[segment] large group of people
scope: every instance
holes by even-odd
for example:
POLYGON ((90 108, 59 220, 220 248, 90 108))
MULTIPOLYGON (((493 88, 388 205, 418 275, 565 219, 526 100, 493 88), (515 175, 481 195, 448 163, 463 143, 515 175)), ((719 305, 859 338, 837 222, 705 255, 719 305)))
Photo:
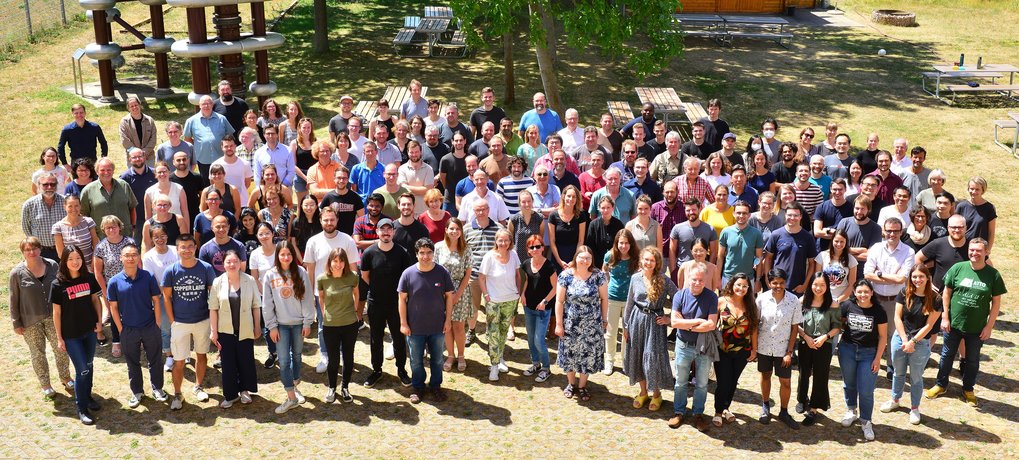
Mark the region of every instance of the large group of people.
POLYGON ((195 365, 194 400, 206 401, 208 354, 222 370, 222 408, 250 403, 257 390, 255 343, 265 337, 267 369, 277 367, 287 397, 275 410, 280 415, 304 403, 301 369, 304 338, 318 336, 318 373, 326 374, 325 402, 350 402, 358 330, 370 327, 370 371, 362 386, 372 388, 385 376, 387 358, 413 403, 445 400, 443 373, 467 371, 465 348, 486 340, 488 381, 500 381, 511 368, 507 352, 522 305, 529 362, 521 373, 540 384, 554 377, 549 340, 557 345, 555 364, 565 376, 561 394, 586 402, 597 396, 587 383, 594 373, 613 374, 618 367, 638 389, 632 407, 660 410, 663 390, 673 387, 672 429, 688 422, 702 432, 734 421, 731 404, 746 365, 757 363, 762 424, 775 419, 793 429, 814 424, 830 408, 829 371, 835 356, 842 371, 846 428, 859 420, 865 440, 874 440, 875 384, 883 369, 892 389, 880 412, 909 408, 909 422, 921 424, 920 401, 946 393, 955 358, 961 359, 963 400, 975 406, 981 346, 991 336, 1006 287, 990 258, 996 235, 996 207, 986 200, 987 182, 978 176, 966 181, 967 200, 946 191, 947 173, 925 167, 926 150, 896 138, 892 152, 882 150, 876 132, 858 152, 836 123, 828 123, 821 141, 808 126, 791 142, 778 141, 779 122, 766 118, 742 149, 714 98, 685 143, 645 103, 639 116, 617 131, 609 114, 599 116, 599 126, 582 127, 573 108, 561 119, 539 92, 516 126, 487 87, 465 124, 456 104, 423 99, 414 79, 407 102, 397 108, 380 99, 379 116, 368 121, 352 111, 353 98, 340 98, 341 112, 327 122, 329 139, 318 139, 299 102, 268 99, 253 109, 221 81, 217 98, 202 96, 196 115, 166 125, 167 142, 157 145, 155 123, 132 98, 119 129, 128 170, 116 178, 103 132, 77 103, 56 147, 43 149, 22 214, 24 260, 9 275, 14 330, 25 337, 43 395, 53 395, 44 344, 53 347, 62 384, 73 390, 81 422, 92 424, 99 404, 91 397, 95 348, 112 343, 111 355, 127 362, 130 408, 145 398, 140 353, 146 353, 152 398, 182 409, 185 365, 195 365), (943 337, 936 385, 924 392, 922 375, 938 335, 943 337), (704 415, 712 368, 716 382, 713 416, 704 415), (779 381, 777 417, 771 408, 772 375, 779 381), (163 391, 163 372, 171 372, 173 395, 163 391), (910 401, 902 400, 909 374, 910 401))

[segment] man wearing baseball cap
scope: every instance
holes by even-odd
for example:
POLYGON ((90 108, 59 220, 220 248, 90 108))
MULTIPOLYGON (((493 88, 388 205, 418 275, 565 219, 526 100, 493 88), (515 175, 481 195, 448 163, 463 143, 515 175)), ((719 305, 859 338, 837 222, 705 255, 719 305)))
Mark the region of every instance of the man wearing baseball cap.
POLYGON ((403 386, 411 386, 411 378, 406 369, 407 353, 407 341, 401 331, 401 325, 397 287, 402 274, 413 262, 405 249, 394 243, 395 226, 394 221, 388 218, 381 218, 375 228, 379 238, 373 245, 365 249, 361 257, 360 273, 363 281, 368 285, 367 301, 370 330, 370 343, 372 372, 364 382, 365 387, 373 387, 383 376, 384 351, 383 342, 385 329, 388 325, 392 340, 398 378, 403 386))
POLYGON ((347 124, 350 119, 355 116, 363 118, 362 116, 353 112, 354 99, 348 95, 343 95, 340 99, 340 112, 329 121, 329 128, 330 142, 335 145, 338 133, 347 133, 347 124))
POLYGON ((739 165, 747 166, 742 153, 736 151, 737 141, 736 135, 730 132, 724 134, 721 139, 721 149, 717 151, 722 154, 724 158, 726 158, 732 166, 739 165))

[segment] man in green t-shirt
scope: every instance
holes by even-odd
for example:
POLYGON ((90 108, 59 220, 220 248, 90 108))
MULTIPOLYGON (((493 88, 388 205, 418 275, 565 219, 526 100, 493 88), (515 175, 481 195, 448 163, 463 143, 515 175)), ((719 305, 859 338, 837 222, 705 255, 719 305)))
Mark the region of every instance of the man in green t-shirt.
POLYGON ((945 337, 935 386, 926 392, 927 398, 932 399, 945 393, 956 353, 961 342, 965 343, 966 354, 969 358, 965 360, 962 371, 963 393, 965 401, 972 406, 978 405, 973 389, 979 368, 980 349, 984 341, 989 339, 999 312, 1001 297, 1007 290, 999 271, 986 263, 988 252, 988 242, 981 238, 974 238, 968 245, 968 261, 955 264, 944 274, 943 309, 941 327, 945 337))

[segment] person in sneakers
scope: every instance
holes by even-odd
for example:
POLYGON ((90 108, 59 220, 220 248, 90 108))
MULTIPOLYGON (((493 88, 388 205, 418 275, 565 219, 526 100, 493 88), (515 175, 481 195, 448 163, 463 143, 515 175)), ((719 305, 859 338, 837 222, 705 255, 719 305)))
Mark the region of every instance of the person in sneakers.
MULTIPOLYGON (((430 357, 430 378, 428 384, 435 402, 444 402, 447 398, 441 387, 443 367, 443 349, 445 342, 445 335, 451 331, 451 320, 454 300, 453 296, 454 286, 451 277, 446 269, 434 263, 434 244, 426 237, 418 240, 415 244, 417 263, 404 270, 398 282, 400 331, 406 337, 410 354, 413 390, 409 398, 412 403, 419 403, 425 387, 424 353, 426 347, 430 357)), ((515 259, 515 253, 509 251, 510 257, 515 259)))
POLYGON ((182 407, 183 397, 181 391, 186 361, 189 358, 193 342, 197 358, 195 362, 195 385, 193 393, 198 401, 203 402, 208 400, 208 394, 202 389, 208 361, 207 354, 211 347, 210 335, 209 290, 217 276, 211 265, 196 258, 196 243, 192 234, 180 234, 176 242, 177 252, 180 261, 172 265, 163 273, 162 286, 163 299, 167 318, 170 322, 171 350, 174 359, 172 378, 174 389, 174 396, 170 406, 172 410, 178 410, 182 407))
POLYGON ((844 427, 849 427, 859 419, 866 441, 873 441, 875 436, 871 419, 874 405, 874 391, 882 354, 886 345, 887 335, 887 317, 884 311, 876 301, 874 288, 868 280, 861 280, 856 282, 853 295, 840 305, 843 334, 838 347, 838 356, 844 383, 843 387, 847 411, 841 422, 844 427))
MULTIPOLYGON (((81 422, 87 426, 95 422, 90 412, 101 408, 92 396, 94 373, 93 362, 97 344, 96 331, 102 330, 101 316, 102 306, 99 300, 101 289, 95 278, 85 267, 83 252, 74 245, 68 245, 63 252, 56 277, 52 282, 47 297, 40 300, 47 301, 52 305, 53 322, 57 339, 56 348, 66 353, 75 368, 74 392, 77 411, 81 422)), ((31 245, 34 238, 30 237, 22 246, 31 245)))
POLYGON ((770 410, 771 377, 773 373, 778 377, 780 385, 780 410, 778 419, 795 431, 799 426, 787 411, 791 393, 792 357, 799 327, 803 320, 799 300, 795 294, 786 289, 786 280, 788 276, 784 270, 777 268, 769 272, 767 278, 769 290, 763 293, 756 299, 759 315, 759 326, 752 338, 753 348, 756 352, 761 387, 762 409, 759 421, 763 424, 769 423, 772 416, 770 410))
POLYGON ((968 260, 954 265, 946 272, 942 292, 943 311, 941 317, 941 327, 944 337, 936 384, 925 393, 930 400, 946 392, 949 375, 961 341, 965 343, 967 359, 962 369, 963 396, 969 405, 976 406, 978 402, 973 390, 979 368, 980 348, 990 337, 1000 310, 1001 298, 1007 291, 999 271, 987 263, 990 245, 987 240, 977 237, 970 241, 968 247, 968 260))
POLYGON ((941 317, 942 299, 935 294, 932 287, 930 271, 924 264, 912 266, 906 286, 897 296, 894 320, 895 331, 892 335, 890 347, 895 373, 892 382, 892 398, 880 407, 882 413, 889 413, 899 408, 904 385, 907 366, 910 374, 910 423, 915 425, 920 423, 921 417, 919 406, 923 390, 923 373, 931 353, 931 345, 928 337, 934 333, 941 317))
POLYGON ((397 371, 401 384, 411 386, 411 376, 406 372, 407 350, 407 342, 404 335, 399 331, 400 325, 397 288, 399 279, 405 268, 411 265, 412 260, 405 250, 394 242, 394 222, 388 218, 382 218, 375 227, 380 238, 361 255, 360 277, 367 285, 368 292, 367 296, 368 318, 371 333, 370 342, 372 372, 364 382, 365 386, 371 388, 381 379, 384 355, 383 350, 384 333, 388 325, 392 338, 397 371))
POLYGON ((525 241, 525 247, 530 257, 522 263, 523 277, 523 285, 521 289, 521 302, 524 306, 525 326, 532 365, 523 371, 524 376, 536 375, 535 381, 539 383, 545 382, 551 376, 549 355, 546 340, 546 333, 552 312, 548 305, 554 297, 557 286, 557 279, 554 263, 544 256, 545 247, 541 235, 532 235, 525 241))
POLYGON ((512 246, 512 235, 507 229, 499 229, 495 235, 494 247, 484 255, 480 266, 478 281, 486 307, 487 332, 489 340, 488 351, 491 363, 488 381, 498 381, 500 373, 509 372, 504 356, 507 333, 510 327, 510 320, 515 313, 521 293, 521 282, 519 270, 521 263, 512 246))
MULTIPOLYGON (((145 252, 142 257, 142 267, 151 273, 161 284, 167 269, 180 260, 175 245, 169 245, 169 235, 166 227, 158 223, 150 225, 146 225, 146 230, 149 240, 153 243, 153 247, 145 252)), ((165 372, 172 372, 174 363, 171 346, 171 323, 167 315, 169 308, 165 306, 165 297, 161 297, 161 328, 162 350, 166 357, 164 368, 165 372)), ((176 245, 176 235, 173 241, 176 245)))
POLYGON ((358 297, 358 278, 351 265, 347 254, 341 247, 332 250, 327 260, 325 272, 316 279, 316 289, 319 295, 324 325, 323 331, 328 352, 333 358, 329 360, 327 369, 328 387, 324 402, 331 403, 336 399, 337 376, 342 355, 343 367, 341 398, 348 403, 353 401, 348 388, 354 365, 354 350, 362 314, 361 310, 356 308, 358 297))
POLYGON ((624 342, 630 345, 623 350, 623 371, 629 378, 630 385, 639 384, 640 391, 633 401, 633 407, 639 409, 649 400, 648 392, 652 392, 648 409, 656 412, 662 405, 661 389, 674 384, 668 353, 667 330, 670 320, 666 313, 678 289, 671 279, 664 275, 664 264, 661 252, 657 247, 647 247, 641 251, 639 256, 640 272, 631 275, 622 319, 624 342))
POLYGON ((162 389, 164 378, 163 372, 159 365, 161 352, 160 313, 154 310, 158 309, 160 292, 159 284, 149 272, 140 269, 141 259, 138 247, 132 243, 123 247, 120 252, 120 260, 124 269, 108 281, 107 292, 112 318, 121 335, 122 348, 128 370, 129 383, 132 394, 127 404, 131 409, 139 406, 144 395, 140 358, 144 347, 154 399, 160 402, 166 401, 167 395, 162 389))
POLYGON ((830 279, 823 271, 818 271, 811 276, 809 289, 804 294, 801 304, 803 322, 798 328, 798 342, 799 374, 796 412, 801 413, 807 412, 802 423, 806 426, 814 425, 817 418, 817 410, 827 411, 830 407, 830 400, 828 388, 830 366, 833 354, 833 340, 840 333, 841 321, 838 310, 831 308, 833 303, 830 279), (813 376, 813 388, 810 384, 813 376))
POLYGON ((257 393, 257 379, 254 354, 254 340, 261 336, 261 311, 257 282, 253 277, 243 272, 243 262, 236 251, 228 250, 224 259, 225 273, 215 279, 209 297, 208 307, 212 326, 210 336, 211 341, 219 349, 222 361, 222 376, 223 400, 219 406, 226 410, 239 400, 243 404, 250 404, 252 400, 250 393, 257 393))
POLYGON ((309 336, 312 324, 316 321, 315 306, 315 298, 308 272, 295 261, 298 254, 292 240, 278 243, 275 248, 273 267, 262 277, 262 311, 265 325, 273 342, 277 344, 277 352, 280 368, 280 378, 289 398, 276 409, 276 413, 281 414, 304 402, 304 396, 296 389, 301 379, 302 354, 304 338, 309 336))
POLYGON ((699 431, 704 432, 709 429, 709 423, 703 414, 706 399, 711 361, 707 355, 698 351, 696 345, 700 334, 709 333, 716 329, 718 313, 718 298, 715 293, 705 288, 708 281, 707 267, 703 264, 695 264, 688 273, 690 287, 680 290, 673 299, 671 317, 671 326, 678 331, 676 336, 675 361, 676 378, 674 390, 674 415, 668 422, 669 427, 675 429, 681 426, 686 416, 692 415, 693 422, 699 431), (687 407, 688 382, 690 383, 691 367, 696 363, 694 395, 692 413, 687 407))

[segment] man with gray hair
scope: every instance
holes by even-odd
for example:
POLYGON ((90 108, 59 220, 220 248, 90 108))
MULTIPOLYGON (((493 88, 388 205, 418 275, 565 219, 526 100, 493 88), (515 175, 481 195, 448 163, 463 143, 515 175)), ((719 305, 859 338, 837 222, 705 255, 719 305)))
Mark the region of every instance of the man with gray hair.
POLYGON ((194 156, 198 165, 200 176, 204 178, 208 178, 209 169, 213 161, 223 156, 221 148, 221 141, 223 137, 234 134, 235 130, 227 118, 220 114, 213 111, 214 105, 212 97, 208 95, 202 95, 199 103, 200 111, 187 119, 184 126, 183 135, 184 139, 192 143, 194 150, 194 156))
POLYGON ((165 130, 168 140, 156 147, 155 161, 164 161, 172 166, 174 153, 183 152, 187 154, 189 165, 189 169, 194 167, 196 163, 192 144, 181 139, 183 128, 181 124, 175 121, 169 121, 166 126, 165 130))
POLYGON ((678 185, 678 195, 680 202, 686 202, 688 198, 694 198, 699 200, 703 203, 710 203, 714 201, 714 193, 709 183, 704 178, 699 176, 701 161, 696 157, 686 157, 683 163, 683 168, 684 174, 676 177, 673 181, 678 185))
POLYGON ((458 132, 462 133, 468 145, 472 144, 475 138, 470 128, 461 122, 459 118, 459 109, 457 105, 451 102, 447 106, 445 110, 445 119, 446 123, 441 127, 440 138, 442 143, 446 145, 448 148, 452 148, 452 140, 454 132, 458 132))
POLYGON ((630 191, 622 187, 622 174, 620 170, 614 167, 610 167, 603 175, 606 185, 594 193, 591 198, 589 210, 589 216, 592 221, 600 217, 600 213, 598 204, 603 196, 609 196, 615 204, 613 216, 623 222, 627 222, 635 216, 635 209, 636 205, 634 197, 630 191))
MULTIPOLYGON (((904 227, 903 222, 897 217, 890 217, 884 221, 882 226, 883 240, 869 248, 866 262, 864 268, 864 277, 873 284, 876 300, 883 308, 888 318, 895 318, 895 311, 896 297, 909 280, 909 274, 914 264, 915 251, 907 245, 901 242, 901 238, 904 227)), ((890 381, 893 371, 891 358, 887 361, 888 377, 890 381)))
POLYGON ((912 160, 909 154, 907 138, 896 138, 893 143, 893 154, 891 164, 890 166, 891 172, 900 177, 901 177, 903 173, 909 171, 912 166, 912 160))
POLYGON ((45 173, 37 179, 42 192, 29 198, 22 206, 21 223, 23 231, 26 237, 36 237, 41 245, 41 256, 58 262, 60 257, 56 250, 54 237, 52 233, 53 225, 67 216, 64 207, 64 197, 57 192, 57 177, 52 173, 45 173))
MULTIPOLYGON (((98 180, 91 182, 83 188, 80 197, 82 215, 90 217, 97 222, 107 215, 114 215, 119 218, 124 225, 122 235, 133 235, 136 223, 138 202, 130 186, 123 180, 114 176, 115 167, 113 161, 108 158, 101 158, 96 164, 98 180)), ((102 228, 97 227, 96 231, 100 240, 106 237, 102 228)), ((144 160, 142 155, 142 164, 144 167, 144 160)))
POLYGON ((683 169, 682 166, 686 157, 681 151, 681 137, 679 133, 675 131, 670 131, 666 136, 666 151, 653 159, 650 166, 650 172, 652 179, 663 184, 674 179, 680 175, 683 169))
POLYGON ((474 186, 474 190, 464 196, 461 201, 459 208, 459 213, 458 217, 462 222, 467 223, 475 218, 474 210, 476 201, 483 201, 488 202, 491 218, 504 225, 508 220, 510 216, 509 211, 501 197, 489 189, 489 176, 484 170, 478 169, 471 175, 474 186))
POLYGON ((575 108, 570 108, 565 111, 565 118, 566 126, 557 132, 562 139, 563 143, 562 149, 568 154, 576 158, 576 152, 584 143, 584 130, 579 127, 579 113, 575 108))

